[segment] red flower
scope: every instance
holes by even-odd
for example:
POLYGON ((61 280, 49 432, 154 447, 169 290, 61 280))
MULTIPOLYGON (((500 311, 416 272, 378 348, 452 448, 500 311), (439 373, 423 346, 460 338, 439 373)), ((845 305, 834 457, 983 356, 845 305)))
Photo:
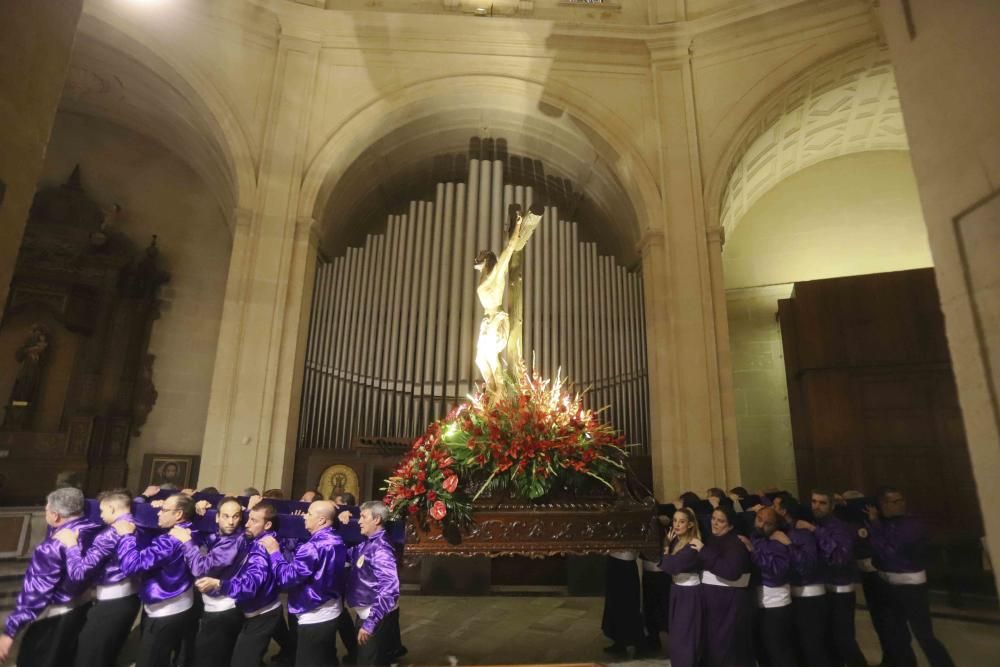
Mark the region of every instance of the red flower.
POLYGON ((414 504, 411 504, 408 508, 408 512, 411 514, 416 514, 419 510, 418 506, 414 504))
POLYGON ((445 517, 447 513, 447 509, 442 501, 436 501, 433 505, 430 510, 430 514, 433 519, 440 521, 445 517))
POLYGON ((443 489, 449 493, 454 493, 457 487, 458 481, 458 477, 455 475, 448 475, 444 480, 442 485, 443 489))
POLYGON ((432 490, 428 490, 426 496, 429 502, 430 501, 434 501, 437 497, 436 493, 432 490))

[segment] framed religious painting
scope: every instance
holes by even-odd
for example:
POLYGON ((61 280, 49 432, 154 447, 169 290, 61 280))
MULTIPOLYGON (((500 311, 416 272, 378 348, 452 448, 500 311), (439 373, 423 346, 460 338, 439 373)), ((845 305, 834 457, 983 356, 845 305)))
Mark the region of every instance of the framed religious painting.
POLYGON ((140 481, 143 487, 151 485, 161 486, 169 484, 181 489, 192 487, 196 485, 200 460, 200 456, 152 453, 144 456, 140 481))
POLYGON ((343 493, 350 493, 360 501, 361 497, 361 487, 358 473, 352 466, 344 464, 333 464, 324 469, 319 478, 317 490, 325 499, 332 499, 343 493))

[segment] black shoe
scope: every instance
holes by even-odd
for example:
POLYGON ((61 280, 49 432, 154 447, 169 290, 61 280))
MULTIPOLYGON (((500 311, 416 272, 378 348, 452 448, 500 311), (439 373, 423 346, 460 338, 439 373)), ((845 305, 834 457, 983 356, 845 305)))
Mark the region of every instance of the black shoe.
POLYGON ((604 648, 604 652, 614 655, 622 656, 627 655, 628 650, 627 646, 617 643, 611 645, 604 648))

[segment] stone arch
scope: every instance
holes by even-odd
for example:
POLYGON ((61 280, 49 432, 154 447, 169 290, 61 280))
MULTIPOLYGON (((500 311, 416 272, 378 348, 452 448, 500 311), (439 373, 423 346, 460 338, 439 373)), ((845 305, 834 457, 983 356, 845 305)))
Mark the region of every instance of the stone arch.
POLYGON ((731 235, 739 221, 756 201, 785 178, 811 165, 843 155, 872 150, 909 150, 892 65, 887 51, 873 43, 866 43, 812 66, 787 83, 752 113, 744 124, 711 178, 707 192, 708 215, 723 227, 727 235, 731 235))
MULTIPOLYGON (((565 86, 506 76, 469 74, 429 79, 414 83, 376 99, 331 133, 308 166, 299 199, 299 215, 321 219, 336 184, 370 146, 416 119, 439 119, 442 123, 459 122, 452 114, 484 107, 483 100, 497 113, 529 119, 538 126, 526 134, 537 150, 564 149, 563 164, 584 168, 590 158, 596 171, 606 169, 602 178, 615 180, 624 197, 617 204, 628 205, 630 223, 626 235, 634 247, 649 227, 659 219, 662 206, 653 175, 633 145, 627 128, 617 121, 609 109, 595 114, 595 100, 565 86)), ((528 155, 545 160, 543 154, 528 155)))
MULTIPOLYGON (((218 192, 220 207, 230 226, 234 224, 234 212, 239 208, 252 208, 256 190, 256 176, 251 143, 226 97, 193 65, 162 44, 152 35, 106 7, 95 5, 87 8, 80 22, 77 41, 89 41, 117 52, 133 66, 146 72, 143 82, 160 99, 178 101, 172 108, 166 102, 157 110, 174 121, 154 138, 182 153, 170 133, 190 128, 189 143, 196 149, 180 156, 218 192)), ((72 64, 67 83, 68 94, 72 95, 74 86, 86 88, 94 72, 72 70, 72 64)), ((98 111, 92 111, 127 125, 126 118, 98 111)), ((150 122, 132 127, 145 134, 150 134, 150 122)))

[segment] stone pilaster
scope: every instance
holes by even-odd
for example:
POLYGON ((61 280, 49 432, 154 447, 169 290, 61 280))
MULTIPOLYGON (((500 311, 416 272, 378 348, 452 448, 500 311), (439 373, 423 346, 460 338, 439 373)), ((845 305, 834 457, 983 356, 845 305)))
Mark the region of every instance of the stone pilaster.
POLYGON ((308 328, 309 306, 315 270, 317 237, 314 220, 300 218, 296 209, 305 161, 304 157, 310 107, 319 51, 318 43, 286 35, 281 38, 254 207, 238 213, 204 443, 199 485, 211 484, 227 491, 237 491, 248 485, 289 488, 291 480, 305 339, 308 328))
POLYGON ((739 482, 739 470, 721 259, 721 236, 706 229, 699 150, 688 54, 669 45, 654 50, 653 78, 656 97, 660 147, 661 188, 666 216, 644 247, 644 260, 652 413, 654 481, 657 495, 666 498, 688 489, 702 492, 711 485, 728 487, 739 482))

